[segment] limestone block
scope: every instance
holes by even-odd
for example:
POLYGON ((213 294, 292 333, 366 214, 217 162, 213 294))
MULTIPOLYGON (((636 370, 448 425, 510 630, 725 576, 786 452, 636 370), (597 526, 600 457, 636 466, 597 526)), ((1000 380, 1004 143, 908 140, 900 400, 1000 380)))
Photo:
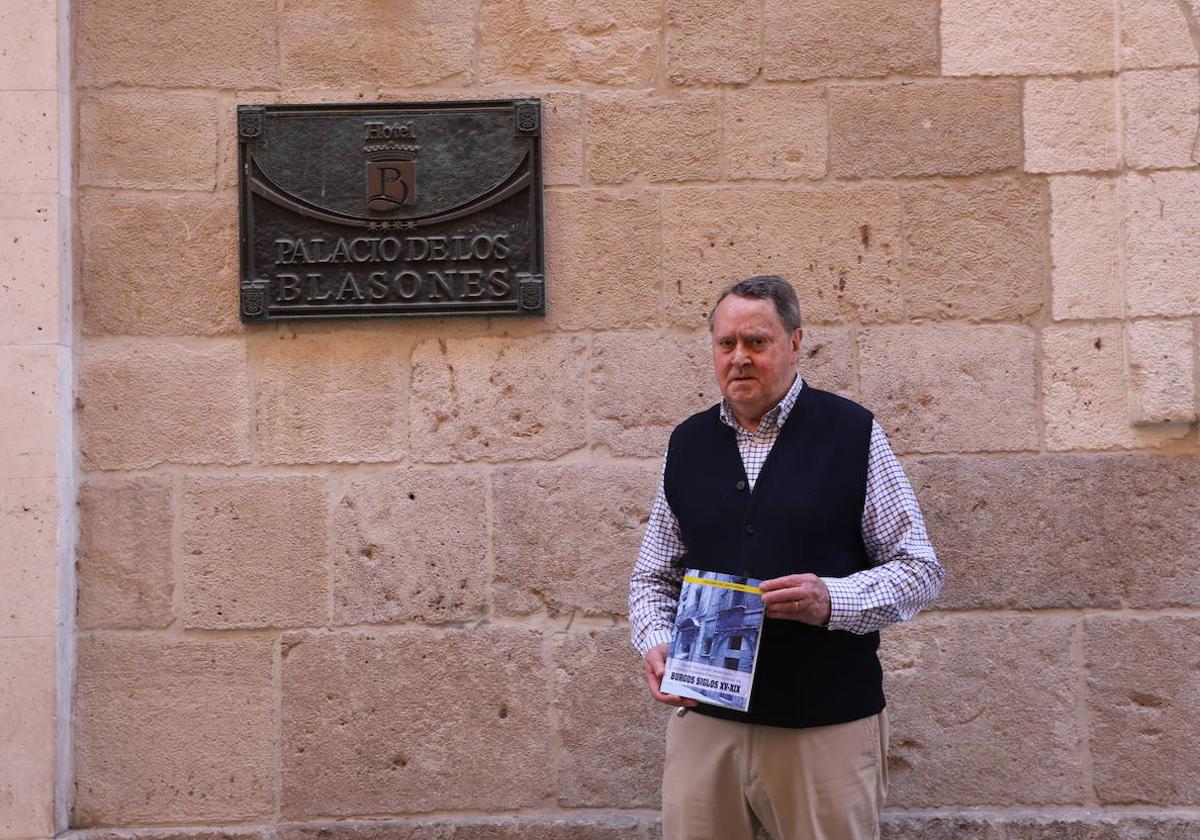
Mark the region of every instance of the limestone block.
POLYGON ((1196 147, 1198 127, 1200 123, 1200 76, 1196 69, 1182 70, 1141 71, 1125 72, 1121 76, 1123 110, 1124 156, 1128 167, 1141 169, 1194 166, 1198 160, 1196 147))
MULTIPOLYGON (((217 155, 217 124, 215 99, 207 94, 171 94, 155 92, 90 93, 79 104, 79 184, 86 186, 139 189, 212 190, 215 184, 217 155)), ((156 242, 155 247, 162 250, 162 242, 156 242)))
POLYGON ((18 5, 5 5, 0 11, 0 77, 4 81, 5 88, 12 90, 56 90, 58 82, 57 61, 58 4, 53 0, 42 0, 18 5))
POLYGON ((643 91, 589 95, 586 101, 586 129, 588 141, 588 177, 594 183, 622 183, 640 176, 650 181, 713 180, 719 177, 720 160, 721 106, 719 95, 707 93, 685 94, 673 99, 657 99, 643 91))
POLYGON ((559 770, 559 804, 568 807, 659 808, 666 725, 671 710, 651 698, 644 682, 641 660, 630 645, 627 627, 621 626, 565 638, 555 648, 554 658, 556 666, 555 701, 561 717, 562 761, 559 770))
POLYGON ((401 10, 387 3, 364 4, 350 0, 283 0, 280 33, 283 85, 289 87, 388 86, 424 85, 470 73, 471 67, 473 9, 471 0, 409 0, 401 10))
POLYGON ((936 175, 968 175, 1015 168, 1021 166, 1021 98, 1018 83, 1008 80, 948 80, 933 82, 908 82, 834 87, 829 89, 830 171, 838 177, 882 177, 936 175))
POLYGON ((4 405, 4 432, 0 437, 0 473, 7 478, 53 478, 57 476, 59 373, 59 348, 54 345, 0 347, 0 405, 4 405))
POLYGON ((1038 313, 1045 304, 1045 286, 1050 266, 1045 217, 1047 203, 1044 185, 1035 181, 1007 179, 981 181, 914 185, 903 190, 907 247, 904 294, 909 317, 944 319, 1014 320, 1038 313))
POLYGON ((881 2, 830 0, 765 0, 765 74, 768 79, 777 80, 924 74, 936 74, 938 70, 937 55, 938 5, 930 0, 888 0, 881 2))
POLYGON ((486 493, 481 476, 463 471, 447 472, 405 469, 373 474, 354 481, 334 494, 333 621, 344 624, 416 621, 435 623, 463 621, 479 617, 486 609, 487 564, 486 493))
POLYGON ((1086 176, 1063 176, 1049 179, 1051 200, 1052 312, 1055 320, 1120 317, 1123 306, 1123 292, 1119 269, 1120 224, 1121 212, 1117 182, 1111 179, 1086 176))
POLYGON ((854 372, 854 346, 848 330, 831 327, 807 327, 803 327, 799 373, 807 384, 857 400, 857 385, 854 372))
POLYGON ((634 817, 615 814, 547 816, 533 815, 513 817, 475 817, 356 821, 348 820, 327 823, 317 822, 281 824, 276 833, 278 840, 639 840, 643 836, 634 817))
POLYGON ((185 626, 212 629, 306 626, 324 623, 326 615, 324 480, 316 476, 290 475, 271 477, 191 477, 184 480, 181 504, 182 554, 180 564, 182 615, 185 626))
POLYGON ((394 813, 412 814, 438 810, 512 810, 541 803, 552 790, 550 687, 538 633, 520 629, 484 628, 442 635, 413 629, 386 633, 290 634, 284 636, 282 707, 283 818, 293 819, 315 814, 328 816, 394 813))
POLYGON ((72 836, 84 840, 272 840, 272 834, 265 829, 214 828, 210 829, 200 828, 196 829, 142 828, 138 829, 94 829, 73 832, 72 836))
POLYGON ((161 463, 246 463, 249 459, 250 412, 244 349, 239 343, 222 341, 195 345, 165 342, 85 343, 80 361, 77 407, 81 462, 84 469, 141 469, 161 463))
POLYGON ((962 806, 1067 805, 1084 802, 1084 774, 1079 749, 1083 734, 1077 715, 1078 682, 1071 664, 1071 622, 1061 618, 990 616, 980 617, 931 618, 886 629, 881 647, 892 735, 888 761, 890 773, 889 805, 902 808, 962 806))
POLYGON ((568 336, 522 338, 439 339, 423 342, 414 349, 412 359, 412 450, 422 460, 435 463, 456 460, 500 460, 530 458, 550 459, 584 446, 586 438, 583 396, 587 343, 581 338, 568 336))
POLYGON ((52 477, 0 480, 0 566, 6 583, 0 590, 0 637, 54 637, 56 627, 59 539, 58 533, 59 493, 66 488, 52 477))
POLYGON ((1113 39, 1114 17, 1112 3, 1102 0, 946 0, 942 3, 941 26, 942 72, 948 75, 1039 75, 1099 72, 1113 69, 1113 39))
POLYGON ((1192 559, 1200 548, 1200 501, 1188 488, 1200 480, 1200 462, 1193 458, 1134 455, 1060 455, 998 458, 933 458, 910 462, 908 466, 937 555, 950 574, 937 606, 947 609, 1012 609, 1154 607, 1184 606, 1200 603, 1200 583, 1191 572, 1192 559))
POLYGON ((1016 326, 928 325, 870 329, 859 334, 859 349, 861 389, 864 405, 873 410, 897 452, 951 452, 1032 450, 1038 447, 1034 336, 1030 330, 1016 326))
POLYGON ((1086 79, 1055 78, 1026 80, 1024 87, 1024 109, 1025 169, 1029 172, 1064 172, 1082 170, 1112 170, 1118 166, 1118 156, 1115 84, 1110 78, 1086 79))
POLYGON ((494 474, 492 488, 496 568, 495 583, 497 609, 507 613, 528 614, 544 608, 553 613, 580 611, 586 614, 625 615, 627 608, 629 571, 636 556, 660 475, 659 467, 616 464, 582 464, 558 467, 506 468, 494 474))
POLYGON ((1101 803, 1129 805, 1178 805, 1194 803, 1200 792, 1200 759, 1193 711, 1200 695, 1194 674, 1200 667, 1200 620, 1182 617, 1129 618, 1095 616, 1085 620, 1085 650, 1095 788, 1101 803))
POLYGON ((732 91, 727 94, 724 138, 725 176, 730 179, 819 179, 825 175, 828 150, 828 118, 825 98, 822 92, 805 88, 765 88, 732 91))
POLYGON ((0 164, 0 193, 56 193, 58 189, 58 160, 59 156, 58 121, 58 93, 52 91, 0 91, 0 113, 7 115, 0 123, 0 148, 5 151, 0 164))
POLYGON ((398 461, 407 451, 407 347, 396 340, 396 334, 359 332, 350 341, 345 334, 303 335, 280 333, 256 335, 251 347, 251 357, 256 367, 255 420, 255 444, 259 463, 310 463, 398 461))
POLYGON ((1193 326, 1189 321, 1135 321, 1130 323, 1128 338, 1132 417, 1136 423, 1190 422, 1197 419, 1195 352, 1196 341, 1193 326))
POLYGON ((79 492, 79 538, 76 554, 77 584, 77 625, 80 629, 165 627, 172 623, 173 568, 171 546, 172 524, 172 483, 170 477, 153 476, 122 479, 92 478, 82 485, 79 492))
POLYGON ((860 187, 828 187, 818 190, 736 186, 665 191, 663 199, 664 288, 668 315, 673 321, 693 327, 702 327, 720 289, 751 274, 779 274, 796 287, 806 322, 827 323, 853 319, 868 323, 902 320, 901 273, 901 204, 898 192, 889 186, 872 185, 860 187))
POLYGON ((0 683, 0 742, 5 745, 5 760, 0 763, 0 800, 5 806, 0 812, 0 837, 50 837, 54 835, 55 762, 56 724, 55 708, 56 650, 54 637, 34 638, 0 638, 0 672, 6 676, 0 683))
POLYGON ((1200 832, 1200 821, 1190 814, 1152 813, 1124 814, 1083 809, 1044 815, 1018 813, 965 811, 954 813, 940 813, 906 814, 902 812, 885 813, 882 823, 882 840, 1189 840, 1200 832))
POLYGON ((1120 65, 1122 69, 1173 67, 1196 64, 1200 57, 1190 35, 1187 21, 1177 0, 1120 0, 1120 65))
POLYGON ((641 326, 655 322, 661 293, 660 270, 660 214, 658 194, 648 191, 633 193, 593 190, 548 192, 546 207, 546 264, 549 278, 547 320, 551 325, 567 329, 596 329, 641 326))
POLYGON ((1042 384, 1046 447, 1053 451, 1077 449, 1092 450, 1153 447, 1186 435, 1187 426, 1135 427, 1131 422, 1121 324, 1058 324, 1044 329, 1042 339, 1042 384))
POLYGON ((539 92, 535 94, 542 101, 542 133, 543 181, 547 186, 580 184, 584 177, 584 159, 583 136, 584 108, 582 95, 571 92, 539 92))
POLYGON ((659 58, 659 5, 633 0, 614 0, 585 4, 510 3, 503 0, 483 0, 479 12, 479 76, 484 83, 497 83, 519 78, 551 82, 579 82, 617 85, 644 84, 653 80, 659 58))
POLYGON ((671 429, 686 417, 708 407, 721 398, 713 376, 709 335, 705 329, 685 336, 638 333, 610 333, 598 335, 593 341, 590 382, 593 441, 621 455, 663 456, 671 429))
POLYGON ((74 754, 76 787, 72 826, 83 828, 100 825, 262 819, 274 814, 272 779, 276 760, 271 641, 249 638, 184 640, 153 636, 87 637, 79 639, 74 704, 74 754))
POLYGON ((0 237, 0 264, 6 267, 0 275, 0 311, 7 313, 0 323, 0 345, 50 343, 59 340, 60 257, 57 196, 50 194, 37 195, 0 195, 0 226, 6 233, 0 237))
POLYGON ((113 86, 255 88, 279 86, 276 0, 218 0, 164 4, 139 3, 128 0, 96 0, 80 6, 75 12, 76 83, 85 88, 113 86))
POLYGON ((157 335, 211 335, 238 331, 238 238, 236 195, 228 193, 215 195, 177 195, 89 194, 80 200, 81 267, 79 279, 84 331, 90 334, 157 335))
POLYGON ((678 84, 713 83, 743 83, 751 81, 759 72, 761 65, 760 30, 761 24, 760 3, 753 0, 707 0, 699 3, 688 0, 669 0, 666 4, 666 67, 671 81, 678 84))
POLYGON ((1175 316, 1200 314, 1200 171, 1162 172, 1145 175, 1131 174, 1126 177, 1124 198, 1125 226, 1125 257, 1124 268, 1129 314, 1133 316, 1175 316))

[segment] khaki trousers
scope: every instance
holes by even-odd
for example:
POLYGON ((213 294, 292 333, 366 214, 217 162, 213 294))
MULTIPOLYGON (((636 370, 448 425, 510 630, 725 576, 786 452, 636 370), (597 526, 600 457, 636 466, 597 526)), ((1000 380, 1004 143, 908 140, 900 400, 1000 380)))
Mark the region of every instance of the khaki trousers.
POLYGON ((697 713, 672 714, 668 726, 663 785, 663 840, 752 840, 761 824, 773 840, 878 840, 879 816, 887 792, 887 711, 849 723, 795 730, 722 720, 697 713))

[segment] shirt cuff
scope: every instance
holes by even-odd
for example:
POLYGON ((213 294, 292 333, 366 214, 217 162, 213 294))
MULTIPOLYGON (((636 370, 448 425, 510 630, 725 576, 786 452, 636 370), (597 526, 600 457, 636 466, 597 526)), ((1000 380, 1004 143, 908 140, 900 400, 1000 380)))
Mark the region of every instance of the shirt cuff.
POLYGON ((820 577, 829 593, 831 611, 829 620, 825 626, 830 630, 847 630, 856 625, 860 613, 855 586, 840 578, 820 577))
POLYGON ((638 650, 643 657, 648 650, 661 644, 665 644, 669 645, 672 637, 672 630, 668 628, 666 629, 656 629, 648 631, 643 639, 643 644, 638 650))

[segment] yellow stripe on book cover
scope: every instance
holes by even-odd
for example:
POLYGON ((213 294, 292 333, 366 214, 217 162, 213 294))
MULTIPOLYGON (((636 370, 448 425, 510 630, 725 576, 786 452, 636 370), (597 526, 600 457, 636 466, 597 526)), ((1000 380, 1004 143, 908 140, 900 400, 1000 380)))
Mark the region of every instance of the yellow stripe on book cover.
POLYGON ((762 594, 762 590, 758 587, 712 579, 689 575, 685 575, 683 580, 691 583, 709 586, 756 594, 762 594))

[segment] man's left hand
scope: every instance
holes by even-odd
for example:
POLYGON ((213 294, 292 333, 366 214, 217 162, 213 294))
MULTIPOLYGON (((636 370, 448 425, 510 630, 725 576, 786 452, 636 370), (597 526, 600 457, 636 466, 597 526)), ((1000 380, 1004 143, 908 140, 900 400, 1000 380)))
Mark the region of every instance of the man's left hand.
POLYGON ((763 581, 759 586, 763 591, 762 598, 766 606, 766 616, 770 618, 797 621, 813 625, 822 626, 828 622, 831 611, 829 592, 823 581, 814 574, 795 574, 763 581))

